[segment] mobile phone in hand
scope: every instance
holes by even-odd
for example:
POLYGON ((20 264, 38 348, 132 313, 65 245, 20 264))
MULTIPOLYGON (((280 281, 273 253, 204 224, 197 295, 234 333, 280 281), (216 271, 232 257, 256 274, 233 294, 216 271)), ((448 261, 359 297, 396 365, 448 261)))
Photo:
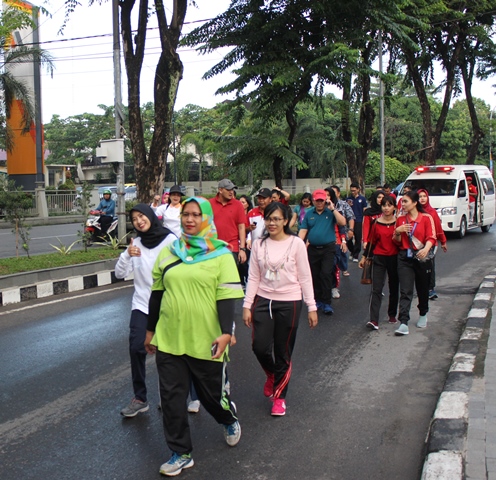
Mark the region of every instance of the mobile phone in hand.
POLYGON ((212 357, 216 355, 217 351, 218 344, 213 344, 215 345, 212 345, 211 349, 211 353, 212 357))

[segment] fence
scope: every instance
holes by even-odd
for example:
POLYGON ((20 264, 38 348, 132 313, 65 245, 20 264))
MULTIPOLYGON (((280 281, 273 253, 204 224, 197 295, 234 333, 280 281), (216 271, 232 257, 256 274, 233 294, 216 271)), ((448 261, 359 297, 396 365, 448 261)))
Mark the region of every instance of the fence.
POLYGON ((78 213, 78 204, 77 200, 80 198, 80 194, 75 191, 64 191, 62 192, 45 192, 46 199, 49 215, 62 215, 78 213))

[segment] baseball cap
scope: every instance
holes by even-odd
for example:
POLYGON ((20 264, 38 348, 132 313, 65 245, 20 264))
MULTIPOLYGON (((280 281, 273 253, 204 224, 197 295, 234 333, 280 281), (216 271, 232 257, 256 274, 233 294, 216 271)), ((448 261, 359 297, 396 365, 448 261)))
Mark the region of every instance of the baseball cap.
POLYGON ((228 190, 231 190, 237 188, 237 187, 231 180, 227 179, 222 179, 218 184, 218 188, 224 188, 228 190))
POLYGON ((318 189, 313 192, 312 196, 314 200, 324 200, 324 202, 327 198, 327 195, 325 190, 321 189, 318 189))
POLYGON ((272 192, 270 189, 266 188, 262 188, 257 192, 256 196, 260 196, 266 198, 271 197, 272 193, 272 192))
POLYGON ((473 180, 471 176, 467 176, 467 180, 471 180, 472 181, 473 180))

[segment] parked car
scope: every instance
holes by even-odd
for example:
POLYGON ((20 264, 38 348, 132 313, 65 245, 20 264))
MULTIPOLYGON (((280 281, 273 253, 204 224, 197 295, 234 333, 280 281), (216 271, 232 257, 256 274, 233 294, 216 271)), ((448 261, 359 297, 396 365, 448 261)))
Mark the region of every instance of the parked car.
POLYGON ((136 186, 135 184, 131 184, 127 186, 125 186, 125 200, 127 201, 136 199, 136 186))

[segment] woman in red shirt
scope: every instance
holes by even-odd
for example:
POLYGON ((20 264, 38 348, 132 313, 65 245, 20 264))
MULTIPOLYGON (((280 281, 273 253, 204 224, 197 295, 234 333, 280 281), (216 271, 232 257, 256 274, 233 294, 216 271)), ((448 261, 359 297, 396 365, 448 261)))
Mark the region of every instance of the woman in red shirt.
POLYGON ((420 317, 416 326, 424 329, 427 325, 427 314, 429 310, 429 286, 432 263, 428 258, 429 249, 437 243, 435 226, 433 218, 425 212, 419 202, 419 196, 417 192, 406 192, 402 199, 402 207, 406 214, 398 217, 393 238, 394 242, 399 246, 398 263, 398 272, 400 287, 399 318, 401 324, 395 332, 398 337, 409 334, 408 323, 410 316, 410 310, 413 297, 414 285, 417 291, 420 317))
MULTIPOLYGON (((419 201, 423 208, 426 213, 432 216, 435 225, 436 233, 437 240, 441 243, 441 247, 444 252, 447 252, 447 243, 446 236, 442 228, 442 224, 438 214, 435 208, 430 205, 429 196, 427 190, 423 189, 418 190, 419 197, 419 201)), ((429 299, 434 300, 439 297, 435 291, 435 260, 433 257, 432 262, 432 268, 429 287, 429 299)))
POLYGON ((397 323, 396 317, 398 305, 399 293, 399 286, 397 266, 398 247, 393 241, 393 234, 396 223, 396 219, 394 213, 396 206, 395 200, 389 196, 383 196, 381 203, 381 208, 382 212, 381 216, 371 223, 368 236, 363 239, 367 244, 367 248, 359 264, 362 269, 370 249, 373 248, 372 289, 369 307, 369 321, 366 326, 373 330, 379 330, 379 317, 382 300, 382 293, 387 273, 388 278, 389 292, 389 300, 388 311, 389 323, 397 323))

